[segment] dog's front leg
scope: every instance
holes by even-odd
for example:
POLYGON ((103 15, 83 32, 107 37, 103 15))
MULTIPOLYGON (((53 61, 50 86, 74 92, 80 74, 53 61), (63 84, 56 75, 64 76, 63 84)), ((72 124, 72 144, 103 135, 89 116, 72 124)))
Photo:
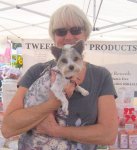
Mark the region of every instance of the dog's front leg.
POLYGON ((60 100, 62 105, 62 109, 66 116, 67 114, 68 116, 68 101, 64 93, 62 92, 64 91, 60 91, 60 89, 58 87, 52 86, 51 89, 55 95, 58 99, 59 100, 60 100))
POLYGON ((63 84, 61 79, 58 77, 57 78, 53 84, 51 88, 51 89, 57 98, 61 101, 62 107, 62 109, 66 116, 67 114, 68 116, 68 101, 63 91, 64 91, 64 84, 63 84))
POLYGON ((68 110, 68 106, 69 104, 67 99, 64 93, 63 93, 59 96, 61 96, 60 100, 62 104, 62 110, 66 116, 67 115, 69 114, 68 110))
POLYGON ((89 92, 83 88, 79 86, 76 86, 75 91, 81 92, 80 93, 84 96, 90 95, 89 94, 89 92))

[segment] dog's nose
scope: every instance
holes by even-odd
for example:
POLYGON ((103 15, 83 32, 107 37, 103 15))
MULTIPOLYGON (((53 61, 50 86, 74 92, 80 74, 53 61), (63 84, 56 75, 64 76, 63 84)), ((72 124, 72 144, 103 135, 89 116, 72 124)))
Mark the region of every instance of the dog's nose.
POLYGON ((70 70, 74 70, 74 66, 72 65, 70 65, 69 68, 70 70))

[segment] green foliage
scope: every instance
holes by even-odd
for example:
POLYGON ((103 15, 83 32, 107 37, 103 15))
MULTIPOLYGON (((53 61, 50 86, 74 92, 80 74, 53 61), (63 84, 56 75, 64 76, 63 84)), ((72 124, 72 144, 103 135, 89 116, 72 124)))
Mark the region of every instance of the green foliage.
POLYGON ((23 65, 23 57, 20 55, 12 55, 12 66, 14 66, 16 68, 21 68, 23 65))

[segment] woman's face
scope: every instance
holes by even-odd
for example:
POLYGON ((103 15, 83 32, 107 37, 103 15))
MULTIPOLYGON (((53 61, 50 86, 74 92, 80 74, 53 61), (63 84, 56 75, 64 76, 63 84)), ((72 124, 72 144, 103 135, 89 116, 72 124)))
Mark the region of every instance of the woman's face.
POLYGON ((72 27, 70 28, 61 28, 57 29, 57 32, 55 29, 54 36, 54 41, 56 46, 61 47, 62 47, 67 44, 72 44, 76 43, 76 41, 80 40, 84 40, 84 42, 87 38, 86 37, 85 31, 81 29, 78 28, 80 27, 72 27))

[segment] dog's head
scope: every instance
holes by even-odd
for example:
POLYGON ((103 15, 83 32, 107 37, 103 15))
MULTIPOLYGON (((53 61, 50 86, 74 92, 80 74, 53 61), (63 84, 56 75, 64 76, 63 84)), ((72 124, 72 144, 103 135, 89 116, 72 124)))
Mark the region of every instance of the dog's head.
POLYGON ((66 45, 62 48, 57 48, 59 47, 53 46, 51 47, 51 51, 55 58, 57 62, 57 66, 61 73, 61 74, 67 78, 70 78, 75 75, 79 73, 81 70, 83 66, 83 62, 82 53, 84 49, 84 41, 81 40, 79 41, 74 45, 66 45))

